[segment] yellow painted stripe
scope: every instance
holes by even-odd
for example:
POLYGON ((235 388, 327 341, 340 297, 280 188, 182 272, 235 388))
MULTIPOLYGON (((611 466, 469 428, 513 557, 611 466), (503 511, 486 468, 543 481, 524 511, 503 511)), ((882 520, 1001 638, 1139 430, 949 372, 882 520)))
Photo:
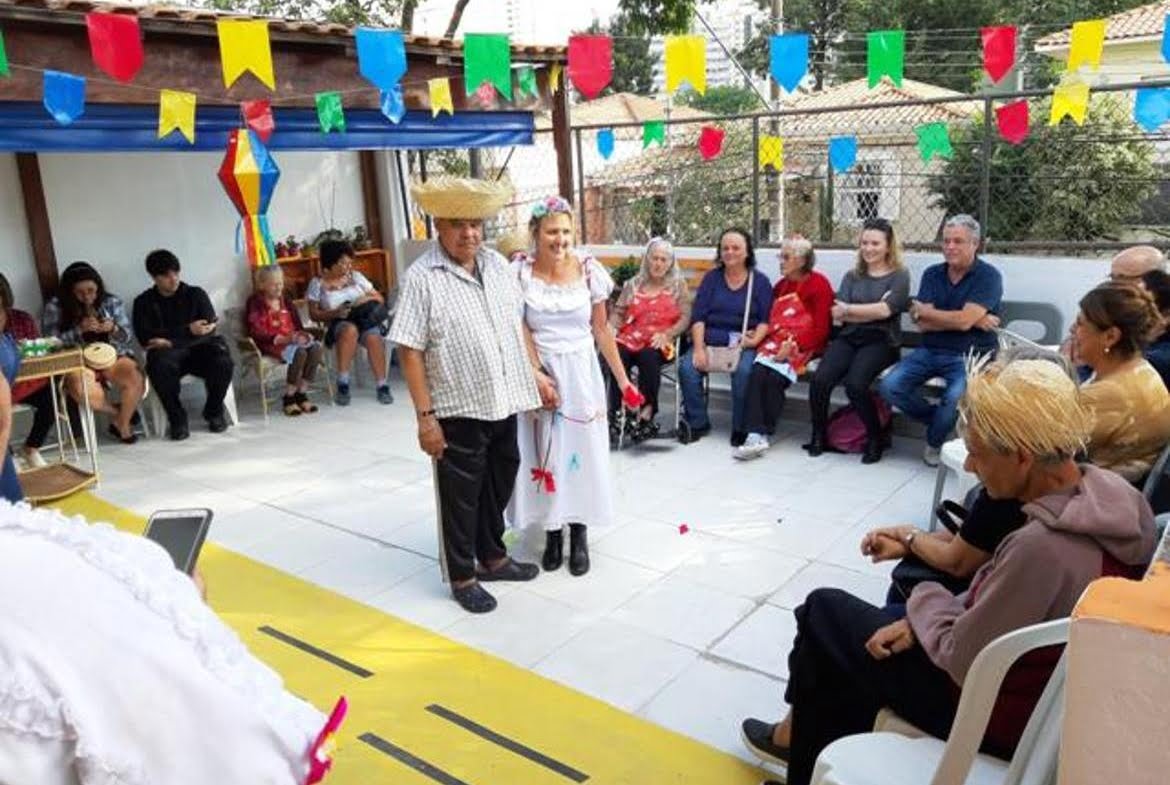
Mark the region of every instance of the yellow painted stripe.
MULTIPOLYGON (((200 556, 200 568, 208 581, 210 603, 220 616, 239 633, 252 652, 279 672, 290 690, 327 712, 339 694, 348 695, 350 708, 330 785, 434 785, 434 781, 356 739, 369 731, 471 785, 570 785, 572 780, 502 748, 425 710, 436 703, 590 776, 588 783, 643 785, 756 785, 766 773, 725 753, 665 729, 523 669, 209 543, 200 556), (375 673, 364 679, 258 631, 263 624, 271 626, 375 673)), ((137 534, 145 527, 144 519, 83 492, 53 505, 68 514, 80 514, 92 521, 107 521, 137 534)))

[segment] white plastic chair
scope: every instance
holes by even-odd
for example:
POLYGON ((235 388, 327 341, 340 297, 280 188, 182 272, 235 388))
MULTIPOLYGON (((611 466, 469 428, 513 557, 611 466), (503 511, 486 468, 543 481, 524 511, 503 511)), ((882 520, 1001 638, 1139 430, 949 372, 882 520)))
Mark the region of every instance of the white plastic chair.
POLYGON ((954 472, 958 482, 956 498, 961 503, 967 495, 979 482, 977 476, 965 470, 964 466, 968 452, 963 439, 953 439, 945 442, 940 451, 932 502, 928 512, 929 530, 934 531, 937 527, 937 518, 935 512, 941 500, 948 472, 954 472))
POLYGON ((827 746, 817 758, 811 782, 815 785, 1047 785, 1055 780, 1064 697, 1065 658, 1063 654, 1029 720, 1010 763, 978 752, 1003 679, 1012 665, 1023 655, 1035 649, 1068 642, 1069 619, 1060 619, 1020 629, 1004 635, 987 645, 974 660, 967 677, 949 737, 945 742, 925 734, 915 737, 888 729, 895 721, 903 731, 917 730, 889 712, 879 713, 878 726, 887 729, 842 738, 827 746))
MULTIPOLYGON (((162 404, 161 400, 152 388, 145 399, 149 409, 154 431, 160 438, 167 433, 168 421, 165 409, 162 404)), ((226 416, 229 424, 233 426, 238 426, 240 422, 233 384, 229 383, 223 402, 226 416)), ((180 390, 196 383, 202 385, 202 379, 192 375, 184 375, 180 382, 180 390)))

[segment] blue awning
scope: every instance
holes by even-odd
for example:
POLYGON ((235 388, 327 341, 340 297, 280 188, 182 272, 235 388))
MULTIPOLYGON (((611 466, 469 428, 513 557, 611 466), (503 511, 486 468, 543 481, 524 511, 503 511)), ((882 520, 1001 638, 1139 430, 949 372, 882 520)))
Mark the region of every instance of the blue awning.
MULTIPOLYGON (((158 105, 127 105, 93 104, 86 107, 85 114, 70 126, 58 125, 38 102, 0 102, 0 151, 17 152, 217 151, 225 148, 227 131, 241 126, 240 111, 235 107, 215 106, 201 107, 197 110, 195 144, 190 144, 176 131, 162 139, 157 139, 158 105)), ((378 111, 366 109, 345 110, 347 132, 322 134, 314 109, 273 109, 276 130, 267 146, 273 150, 324 150, 417 149, 492 147, 532 144, 534 124, 532 113, 517 111, 493 112, 459 112, 432 118, 429 112, 408 111, 399 124, 393 124, 378 111)))

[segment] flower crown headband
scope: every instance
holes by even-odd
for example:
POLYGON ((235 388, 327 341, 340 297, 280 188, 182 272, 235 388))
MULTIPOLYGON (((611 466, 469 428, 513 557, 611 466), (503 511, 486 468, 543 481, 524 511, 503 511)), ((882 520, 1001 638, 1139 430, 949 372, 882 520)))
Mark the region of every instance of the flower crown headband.
POLYGON ((573 214, 573 209, 570 203, 562 197, 558 196, 550 196, 535 205, 532 209, 531 215, 533 219, 541 219, 550 214, 558 213, 573 214))

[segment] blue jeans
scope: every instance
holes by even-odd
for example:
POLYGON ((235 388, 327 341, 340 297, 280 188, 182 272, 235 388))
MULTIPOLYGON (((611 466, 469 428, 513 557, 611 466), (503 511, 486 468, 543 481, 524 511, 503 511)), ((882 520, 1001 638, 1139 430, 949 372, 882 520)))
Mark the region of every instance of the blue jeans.
MULTIPOLYGON (((709 427, 710 423, 707 410, 707 403, 703 395, 702 383, 706 373, 698 370, 693 365, 693 349, 683 356, 679 364, 679 380, 685 411, 685 418, 693 430, 709 427)), ((744 350, 741 354, 739 364, 731 376, 731 385, 733 404, 733 414, 732 427, 733 431, 744 431, 745 405, 748 383, 752 367, 756 354, 754 350, 744 350)))
POLYGON ((966 387, 965 354, 918 348, 898 363, 879 385, 879 393, 890 404, 912 418, 927 425, 927 444, 938 449, 947 440, 957 421, 957 404, 966 387), (933 377, 942 377, 946 384, 940 404, 929 404, 923 396, 922 385, 933 377))

